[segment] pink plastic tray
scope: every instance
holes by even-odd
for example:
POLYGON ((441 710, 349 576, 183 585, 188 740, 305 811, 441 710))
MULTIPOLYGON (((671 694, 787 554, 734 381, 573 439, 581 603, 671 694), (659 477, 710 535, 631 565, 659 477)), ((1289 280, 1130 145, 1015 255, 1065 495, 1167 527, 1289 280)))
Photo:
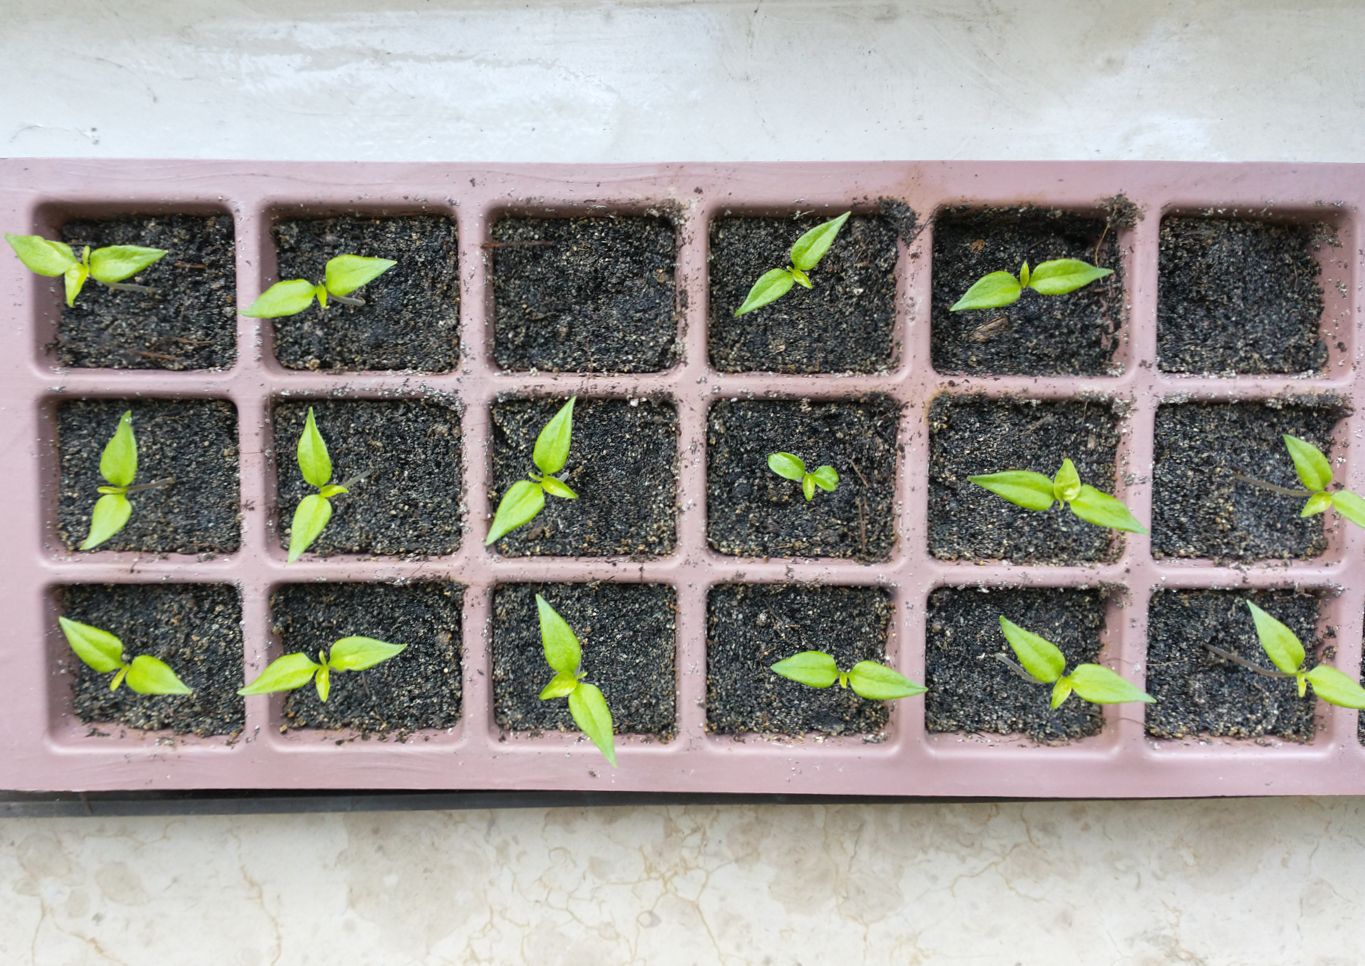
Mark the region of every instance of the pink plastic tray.
POLYGON ((1302 587, 1327 590, 1323 621, 1336 629, 1337 667, 1359 670, 1365 595, 1365 532, 1333 524, 1327 553, 1313 561, 1228 567, 1202 562, 1155 562, 1146 538, 1129 538, 1115 563, 1068 567, 939 562, 926 552, 927 406, 941 392, 1057 398, 1085 394, 1129 401, 1119 456, 1119 496, 1149 520, 1153 418, 1159 402, 1174 399, 1254 399, 1321 391, 1349 397, 1357 411, 1340 424, 1334 454, 1345 454, 1347 485, 1365 491, 1359 353, 1361 254, 1358 212, 1365 199, 1365 166, 1124 163, 932 163, 580 166, 0 160, 0 230, 49 233, 67 216, 163 211, 230 213, 235 221, 240 305, 273 280, 272 213, 432 212, 453 216, 459 228, 463 362, 455 374, 334 374, 285 371, 272 359, 268 325, 239 317, 237 366, 229 371, 167 372, 56 369, 43 351, 57 307, 47 281, 33 278, 7 252, 0 260, 3 443, 7 504, 0 526, 6 558, 1 594, 9 630, 0 714, 0 787, 17 790, 336 789, 488 789, 1067 797, 1363 793, 1365 761, 1354 712, 1320 705, 1317 737, 1310 743, 1218 741, 1160 742, 1145 737, 1141 706, 1109 707, 1101 734, 1060 748, 1011 739, 927 734, 921 698, 895 702, 885 740, 728 738, 705 731, 706 597, 718 582, 808 581, 886 586, 896 602, 888 655, 911 679, 924 680, 925 601, 943 585, 1116 586, 1125 589, 1109 606, 1103 658, 1136 682, 1143 680, 1147 604, 1154 587, 1302 587), (1110 378, 942 377, 929 367, 930 224, 898 259, 897 366, 871 376, 730 375, 707 368, 707 220, 725 209, 774 214, 870 207, 882 196, 906 201, 925 222, 941 205, 1036 203, 1082 211, 1120 192, 1141 207, 1142 218, 1120 237, 1129 310, 1110 378), (227 582, 243 595, 246 673, 253 676, 269 658, 269 591, 284 582, 400 578, 447 579, 464 584, 463 717, 457 728, 408 740, 334 742, 335 734, 279 730, 278 698, 248 698, 245 732, 234 742, 135 733, 95 738, 71 716, 70 680, 56 670, 66 646, 56 629, 52 589, 72 582, 227 582), (476 525, 454 556, 414 562, 353 558, 307 559, 286 569, 274 527, 267 409, 271 397, 416 393, 428 387, 455 395, 464 407, 466 519, 476 525), (742 395, 828 398, 875 391, 904 401, 895 556, 876 566, 824 560, 744 560, 712 554, 705 539, 705 419, 711 401, 742 395), (480 545, 487 506, 489 403, 507 392, 594 396, 670 395, 680 416, 679 537, 675 554, 653 560, 501 559, 480 545), (661 202, 681 212, 677 280, 685 294, 683 359, 669 372, 635 376, 528 375, 497 371, 492 362, 485 240, 499 211, 575 213, 638 210, 661 202), (665 743, 623 738, 616 771, 575 735, 502 736, 493 721, 488 640, 490 590, 497 582, 587 580, 671 582, 678 594, 677 738, 665 743), (71 554, 54 537, 55 403, 67 397, 222 397, 235 403, 240 419, 243 538, 240 552, 213 560, 120 553, 71 554), (1163 374, 1155 367, 1157 239, 1162 214, 1212 207, 1330 222, 1342 241, 1324 260, 1326 370, 1317 377, 1203 378, 1163 374))

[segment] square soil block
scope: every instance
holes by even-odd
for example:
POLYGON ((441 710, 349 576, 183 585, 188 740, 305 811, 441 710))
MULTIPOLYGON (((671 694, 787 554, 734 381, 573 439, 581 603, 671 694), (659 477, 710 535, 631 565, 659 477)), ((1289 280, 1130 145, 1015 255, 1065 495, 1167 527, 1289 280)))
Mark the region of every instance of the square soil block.
POLYGON ((79 660, 61 637, 63 673, 71 675, 75 715, 92 726, 91 735, 109 734, 101 725, 114 724, 134 729, 199 735, 237 735, 244 726, 244 703, 235 693, 243 684, 243 636, 241 598, 236 587, 218 584, 65 585, 57 594, 60 615, 111 632, 123 642, 126 660, 145 654, 164 661, 194 693, 187 695, 138 695, 125 685, 110 692, 111 674, 99 674, 79 660))
MULTIPOLYGON (((154 291, 117 291, 90 279, 71 308, 62 305, 52 352, 59 365, 82 368, 189 370, 232 367, 236 360, 236 272, 233 224, 230 216, 154 215, 98 219, 77 219, 64 223, 59 236, 79 254, 84 246, 134 245, 164 249, 169 254, 126 282, 149 287, 154 291)), ((60 299, 61 279, 52 279, 53 299, 60 299)))
POLYGON ((409 647, 393 658, 364 671, 333 673, 328 702, 322 703, 313 684, 282 695, 283 731, 302 729, 352 730, 363 734, 403 739, 416 730, 454 728, 461 714, 461 609, 463 588, 457 584, 422 582, 405 584, 371 583, 334 583, 285 585, 271 595, 272 628, 281 648, 271 656, 304 651, 316 660, 318 651, 347 636, 366 636, 409 647))
POLYGON ((331 457, 334 482, 350 485, 350 492, 333 498, 334 515, 308 553, 413 556, 450 554, 459 549, 462 515, 460 414, 451 404, 435 401, 392 400, 315 400, 277 402, 273 408, 274 457, 277 489, 277 524, 281 548, 287 548, 292 517, 301 498, 317 491, 304 481, 297 464, 297 445, 310 405, 331 457))
POLYGON ((804 650, 821 650, 832 655, 841 671, 864 659, 885 663, 892 603, 889 593, 880 588, 801 585, 735 585, 716 586, 708 596, 707 679, 707 728, 717 734, 846 735, 880 735, 889 721, 889 703, 864 700, 848 688, 815 689, 780 677, 771 670, 771 665, 804 650))
POLYGON ((1068 508, 1055 504, 1049 511, 1037 512, 1018 508, 970 481, 970 476, 1013 470, 1029 470, 1053 476, 1067 457, 1076 465, 1082 481, 1112 495, 1116 487, 1115 457, 1118 438, 1115 404, 1105 401, 1040 402, 940 395, 930 406, 929 547, 935 558, 950 560, 1009 560, 1019 562, 1063 564, 1114 559, 1121 539, 1110 531, 1080 520, 1068 508))
POLYGON ((810 273, 813 289, 796 286, 779 300, 736 319, 734 314, 756 281, 768 270, 789 266, 791 245, 806 231, 829 219, 829 215, 809 215, 793 218, 724 217, 713 220, 710 230, 710 295, 708 349, 711 366, 725 372, 757 371, 794 373, 877 372, 891 368, 897 359, 894 332, 898 225, 913 233, 914 214, 901 204, 894 218, 888 215, 852 215, 821 262, 810 273))
POLYGON ((459 289, 456 224, 446 217, 416 216, 310 218, 280 221, 272 228, 277 247, 277 278, 322 281, 328 259, 344 254, 393 259, 399 263, 353 294, 366 304, 356 307, 330 302, 325 313, 316 304, 299 314, 272 320, 275 356, 285 368, 300 370, 408 370, 445 373, 456 368, 459 358, 459 289))
POLYGON ((105 481, 98 473, 101 455, 125 411, 132 411, 139 463, 134 485, 168 482, 128 495, 134 510, 125 528, 94 551, 109 550, 196 554, 227 553, 240 548, 239 445, 236 409, 231 402, 216 400, 84 400, 61 403, 56 414, 60 479, 57 510, 57 534, 68 549, 76 550, 88 534, 91 512, 105 481))
POLYGON ((1326 548, 1322 516, 1299 517, 1305 499, 1273 493, 1236 477, 1240 474, 1282 487, 1301 488, 1281 435, 1288 433, 1310 441, 1331 456, 1331 429, 1345 412, 1320 399, 1316 405, 1248 403, 1209 404, 1193 403, 1161 406, 1156 413, 1155 436, 1152 548, 1158 558, 1199 558, 1244 560, 1306 558, 1321 555, 1326 548))
MULTIPOLYGON (((558 474, 579 495, 576 501, 547 496, 544 510, 531 522, 497 541, 495 549, 505 556, 560 556, 663 555, 673 552, 676 538, 678 418, 671 401, 646 399, 580 399, 575 403, 571 447, 564 473, 558 474)), ((566 399, 504 399, 493 404, 491 421, 493 438, 491 508, 496 507, 503 493, 535 468, 532 458, 536 437, 566 399)))
POLYGON ((1299 699, 1294 680, 1265 677, 1231 663, 1207 650, 1209 644, 1237 654, 1269 670, 1275 669, 1259 643, 1247 603, 1248 599, 1290 627, 1304 644, 1310 666, 1317 660, 1319 597, 1294 591, 1167 590, 1154 593, 1149 607, 1146 689, 1157 701, 1146 708, 1146 732, 1153 737, 1177 739, 1203 735, 1242 738, 1270 736, 1299 741, 1311 740, 1315 730, 1313 693, 1299 699))
POLYGON ((676 728, 675 663, 676 644, 676 594, 671 586, 615 583, 515 585, 498 585, 493 596, 492 669, 495 719, 503 732, 578 731, 567 708, 567 699, 539 700, 538 694, 554 675, 544 659, 535 596, 538 592, 567 621, 581 643, 584 680, 601 688, 612 714, 616 733, 672 738, 676 728))
POLYGON ((1164 372, 1247 374, 1320 372, 1328 356, 1319 329, 1324 306, 1319 264, 1313 254, 1328 234, 1327 226, 1295 224, 1220 217, 1166 217, 1160 229, 1158 309, 1158 365, 1164 372))
POLYGON ((894 510, 899 405, 884 395, 846 402, 734 400, 715 403, 708 416, 707 506, 709 543, 718 553, 735 556, 787 556, 852 558, 866 561, 887 560, 895 544, 894 510), (787 451, 805 460, 809 471, 827 463, 839 472, 838 488, 832 493, 817 489, 814 500, 805 501, 800 483, 777 476, 766 463, 769 453, 787 451))
POLYGON ((1098 734, 1104 722, 1099 708, 1072 695, 1058 710, 1050 709, 1051 686, 1024 679, 995 656, 1004 655, 1017 663, 998 621, 1002 616, 1054 643, 1066 656, 1068 673, 1079 663, 1098 663, 1105 612, 1105 594, 1098 590, 1066 589, 989 589, 968 587, 936 589, 930 596, 927 613, 925 714, 927 730, 932 733, 1001 734, 1025 735, 1038 742, 1063 742, 1098 734))
POLYGON ((677 248, 675 225, 666 216, 614 216, 605 217, 559 218, 502 217, 493 225, 491 247, 495 361, 500 368, 519 371, 639 373, 666 370, 678 359, 678 313, 675 283, 677 248))
POLYGON ((935 220, 933 241, 931 358, 934 369, 941 373, 1024 375, 1105 375, 1114 371, 1113 355, 1124 316, 1123 269, 1116 233, 1135 222, 1136 210, 1121 197, 1112 201, 1107 212, 1088 215, 1031 207, 1003 209, 955 208, 940 213, 935 220), (1074 258, 1114 270, 1114 274, 1067 295, 1047 297, 1027 289, 1014 304, 1001 308, 955 312, 948 310, 976 281, 995 270, 1017 274, 1025 260, 1032 266, 1059 258, 1074 258))

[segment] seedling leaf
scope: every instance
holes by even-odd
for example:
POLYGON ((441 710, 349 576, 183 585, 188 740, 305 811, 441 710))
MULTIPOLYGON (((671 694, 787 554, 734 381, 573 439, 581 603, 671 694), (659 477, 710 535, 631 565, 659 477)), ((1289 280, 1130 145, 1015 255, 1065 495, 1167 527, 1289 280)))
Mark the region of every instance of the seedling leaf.
POLYGON ((1112 670, 1102 665, 1088 663, 1079 665, 1066 677, 1076 694, 1086 701, 1096 704, 1112 704, 1132 702, 1154 703, 1155 699, 1112 670))
POLYGON ((1322 452, 1315 446, 1307 441, 1285 433, 1282 438, 1294 464, 1297 476, 1306 488, 1314 492, 1326 490, 1332 480, 1332 472, 1330 463, 1322 452))
POLYGON ((123 666, 123 645, 120 639, 108 631, 63 617, 59 617, 59 625, 69 645, 80 660, 97 672, 106 673, 115 671, 123 666))
MULTIPOLYGON (((164 250, 146 247, 126 245, 118 245, 95 249, 91 254, 89 264, 91 277, 102 283, 117 283, 129 278, 158 261, 168 253, 164 250)), ((128 684, 133 687, 131 671, 128 684)))
POLYGON ((327 666, 336 671, 360 671, 373 667, 396 656, 407 648, 407 644, 394 644, 364 636, 348 636, 335 641, 328 655, 327 666))
POLYGON ((1041 263, 1033 268, 1027 285, 1039 294, 1052 296, 1070 293, 1113 274, 1113 269, 1097 267, 1076 259, 1056 259, 1041 263))
POLYGON ((1043 474, 1030 471, 1006 471, 997 473, 969 477, 970 482, 982 487, 1011 503, 1029 510, 1038 511, 1048 510, 1054 502, 1054 487, 1052 479, 1043 474))
POLYGON ((949 308, 951 312, 1002 307, 1012 304, 1020 298, 1022 288, 1018 279, 1011 272, 1000 271, 987 274, 973 284, 963 296, 949 308))
POLYGON ((1086 522, 1103 527, 1141 534, 1147 533, 1146 529, 1131 513, 1121 501, 1088 485, 1081 485, 1079 494, 1068 503, 1074 515, 1086 522))
POLYGON ((112 692, 117 691, 124 681, 128 672, 128 666, 126 665, 120 667, 111 682, 109 689, 112 692))
POLYGON ((1320 514, 1334 505, 1333 495, 1325 492, 1318 492, 1310 496, 1301 509, 1300 516, 1306 518, 1320 514))
POLYGON ((837 488, 839 481, 839 475, 833 467, 828 465, 821 465, 809 475, 819 487, 827 492, 834 492, 837 488))
POLYGON ((1053 480, 1053 494, 1056 499, 1068 502, 1077 498, 1081 492, 1081 485, 1078 472, 1074 464, 1070 459, 1066 457, 1053 480))
POLYGON ((133 658, 128 667, 126 682, 131 690, 141 695, 180 695, 192 693, 192 689, 183 683, 169 665, 157 658, 147 655, 140 655, 133 658))
POLYGON ((325 704, 330 696, 331 680, 331 668, 324 664, 317 669, 314 679, 315 688, 320 701, 325 704))
POLYGON ((1073 689, 1071 679, 1064 677, 1058 679, 1054 684, 1050 699, 1050 707, 1054 710, 1062 705, 1070 695, 1073 689))
POLYGON ((541 486, 545 492, 559 498, 574 500, 578 498, 576 492, 561 480, 553 476, 545 476, 541 481, 541 486))
POLYGON ((1365 689, 1354 679, 1330 665, 1319 664, 1306 674, 1307 681, 1311 684, 1316 695, 1327 703, 1343 707, 1365 710, 1365 689))
POLYGON ((792 267, 805 273, 814 269, 823 258, 837 237, 838 233, 851 215, 850 211, 838 216, 812 228, 800 236, 792 246, 790 251, 792 267))
POLYGON ((862 661, 855 664, 848 673, 848 683, 852 690, 861 697, 871 700, 893 700, 924 693, 927 689, 923 686, 916 684, 894 670, 881 664, 870 661, 862 661))
POLYGON ((77 263, 68 268, 64 274, 64 283, 66 303, 67 307, 73 307, 76 299, 83 288, 89 276, 89 267, 82 263, 77 263))
POLYGON ((809 502, 813 500, 815 493, 815 482, 813 476, 807 475, 802 478, 802 490, 805 501, 809 502))
POLYGON ((1305 659, 1305 650, 1298 638, 1290 628, 1248 600, 1247 605, 1252 615, 1260 643, 1265 652, 1277 669, 1287 674, 1296 674, 1301 668, 1305 659))
POLYGON ((1331 494, 1331 501, 1336 510, 1349 521, 1360 527, 1365 527, 1365 499, 1353 492, 1345 490, 1340 490, 1331 494))
POLYGON ((5 239, 24 265, 35 274, 47 277, 61 276, 78 261, 70 247, 64 243, 48 240, 36 235, 19 235, 6 233, 5 239))
POLYGON ((287 562, 291 563, 297 560, 313 543, 325 528, 333 513, 333 508, 329 500, 317 494, 310 494, 302 499, 297 507, 292 521, 287 562))
POLYGON ((538 695, 542 701, 565 697, 574 691, 580 684, 578 677, 574 674, 561 673, 556 674, 545 686, 538 695))
POLYGON ((552 669, 560 674, 574 675, 578 672, 581 662, 581 646, 575 634, 569 625, 541 595, 537 594, 535 598, 537 609, 543 650, 547 662, 552 669))
POLYGON ((132 504, 121 492, 102 495, 96 502, 92 511, 90 528, 87 536, 80 546, 80 550, 92 550, 110 539, 124 528, 131 516, 132 504))
POLYGON ((331 479, 333 469, 328 450, 317 426, 313 408, 309 406, 304 427, 299 439, 297 449, 297 460, 303 478, 311 485, 320 488, 328 484, 331 479))
POLYGON ((325 269, 325 287, 333 295, 346 296, 373 280, 396 265, 396 261, 388 259, 343 254, 329 260, 325 269))
POLYGON ((490 545, 506 534, 528 523, 543 510, 545 502, 545 493, 540 485, 526 480, 519 480, 510 487, 499 502, 484 545, 490 545))
POLYGON ((543 428, 537 437, 532 456, 533 463, 545 474, 554 474, 560 472, 567 462, 571 443, 573 409, 577 397, 573 397, 566 402, 543 428))
POLYGON ((307 684, 321 666, 314 662, 305 653, 293 653, 281 657, 271 662, 254 681, 236 692, 242 696, 294 690, 307 684))
POLYGON ((770 453, 766 460, 771 471, 785 479, 798 482, 804 478, 806 471, 804 461, 793 454, 785 452, 770 453))
POLYGON ((735 310, 734 315, 738 317, 770 304, 789 292, 795 283, 793 275, 786 269, 778 268, 764 273, 752 287, 742 304, 735 310))
POLYGON ((133 417, 131 411, 125 411, 120 418, 118 425, 113 435, 103 448, 99 468, 102 477, 110 484, 120 487, 126 487, 132 484, 136 475, 138 463, 138 451, 132 424, 133 417))
POLYGON ((1065 669, 1065 658, 1061 651, 1050 641, 1013 623, 1003 616, 999 616, 999 622, 1005 637, 1016 657, 1027 673, 1041 683, 1048 684, 1056 682, 1061 678, 1065 669))
POLYGON ((825 688, 831 686, 838 678, 839 674, 836 662, 832 656, 824 652, 812 650, 797 653, 772 665, 770 670, 782 677, 815 688, 825 688))
POLYGON ((242 315, 253 318, 275 318, 297 314, 310 306, 316 296, 315 287, 312 282, 302 279, 296 279, 277 282, 260 295, 242 315))
POLYGON ((571 715, 580 729, 597 747, 612 767, 616 767, 616 757, 614 747, 613 721, 610 710, 602 693, 595 685, 584 682, 568 695, 568 704, 571 715))

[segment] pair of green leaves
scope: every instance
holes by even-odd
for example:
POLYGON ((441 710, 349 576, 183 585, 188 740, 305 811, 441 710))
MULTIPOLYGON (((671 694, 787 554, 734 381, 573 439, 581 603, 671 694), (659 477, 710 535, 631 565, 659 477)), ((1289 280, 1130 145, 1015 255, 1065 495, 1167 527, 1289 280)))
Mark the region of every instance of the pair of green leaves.
POLYGON ((316 300, 324 311, 327 307, 329 297, 355 304, 363 304, 358 300, 346 297, 398 264, 394 260, 345 254, 330 259, 326 264, 324 282, 316 284, 306 279, 296 279, 277 282, 260 295, 242 315, 254 318, 274 318, 293 315, 306 310, 316 300))
POLYGON ((813 688, 827 688, 836 683, 842 688, 850 688, 861 697, 870 700, 893 700, 925 693, 926 688, 909 680, 893 669, 873 661, 859 661, 847 671, 841 671, 833 657, 826 652, 810 650, 797 653, 772 665, 770 670, 782 677, 813 688))
POLYGON ((377 639, 361 636, 349 636, 336 640, 330 650, 319 651, 317 663, 301 652, 285 655, 271 662, 253 682, 238 690, 238 694, 244 696, 296 690, 314 681, 319 698, 324 704, 329 698, 332 672, 359 671, 366 670, 394 657, 406 649, 407 644, 393 644, 377 639))
POLYGON ((538 434, 532 456, 533 462, 540 472, 530 472, 528 480, 521 480, 513 484, 502 497, 497 507, 484 546, 490 545, 508 533, 528 523, 544 509, 546 494, 569 500, 577 499, 576 492, 556 476, 566 465, 571 445, 573 412, 576 396, 564 404, 538 434))
POLYGON ((1056 501, 1066 504, 1073 514, 1084 521, 1102 527, 1142 534, 1148 533, 1121 501, 1091 486, 1080 483, 1078 472, 1070 458, 1065 460, 1053 479, 1037 472, 1017 470, 969 477, 970 482, 982 487, 1010 503, 1031 511, 1048 511, 1056 501))
POLYGON ((93 507, 88 535, 80 546, 80 550, 90 550, 106 542, 124 528, 131 516, 132 505, 127 495, 136 475, 138 464, 138 450, 133 428, 131 411, 124 411, 115 432, 103 449, 98 470, 107 483, 97 488, 101 495, 93 507))
POLYGON ((771 303, 785 295, 797 284, 809 290, 813 286, 807 273, 816 267, 826 254, 852 212, 845 213, 814 227, 801 235, 790 248, 790 267, 773 269, 763 274, 752 287, 742 304, 735 310, 734 315, 739 317, 771 303))
POLYGON ((124 281, 156 262, 168 253, 164 250, 139 246, 119 245, 93 249, 86 245, 78 259, 70 246, 62 242, 45 239, 40 236, 5 234, 6 240, 24 265, 35 274, 47 277, 64 277, 66 304, 71 308, 89 278, 110 286, 124 281))
POLYGON ((808 472, 804 461, 791 453, 778 452, 769 455, 767 460, 770 470, 781 477, 801 484, 804 497, 807 502, 813 500, 817 486, 827 492, 834 492, 839 482, 839 475, 832 466, 823 465, 812 471, 808 472))
POLYGON ((1285 433, 1282 438, 1294 464, 1297 475, 1308 492, 1308 499, 1301 511, 1301 518, 1321 514, 1331 507, 1356 526, 1365 527, 1365 498, 1347 490, 1327 491, 1332 482, 1331 465, 1322 451, 1307 441, 1285 433))
POLYGON ((115 673, 110 685, 110 691, 116 691, 125 680, 131 690, 140 695, 180 695, 192 693, 192 689, 185 685, 165 662, 149 655, 137 655, 129 662, 123 661, 124 645, 118 637, 108 631, 63 617, 59 617, 59 625, 71 649, 83 663, 100 673, 115 673))
POLYGON ((1113 274, 1113 269, 1096 267, 1080 260, 1067 258, 1046 261, 1031 270, 1027 261, 1023 262, 1018 276, 1006 271, 991 272, 975 282, 961 298, 949 308, 951 312, 1004 307, 1017 301, 1026 288, 1047 296, 1067 294, 1113 274))
POLYGON ((1011 622, 1001 615, 999 620, 1004 636, 1023 669, 1035 680, 1043 684, 1053 684, 1050 706, 1055 710, 1074 692, 1079 698, 1094 704, 1114 704, 1132 702, 1154 703, 1155 699, 1110 669, 1101 665, 1085 663, 1079 665, 1069 674, 1065 673, 1066 660, 1060 649, 1050 641, 1011 622))
POLYGON ((312 407, 307 412, 305 427, 298 441, 297 461, 304 480, 318 489, 318 493, 305 496, 296 509, 292 520, 287 562, 295 562, 319 536, 330 520, 333 512, 331 498, 348 492, 347 487, 332 483, 332 464, 325 442, 318 429, 312 407))
POLYGON ((1310 670, 1304 670, 1306 652, 1301 642, 1291 629, 1249 600, 1247 605, 1251 612, 1260 644, 1274 666, 1285 676, 1294 677, 1300 697, 1304 697, 1310 683, 1317 696, 1327 703, 1354 709, 1365 709, 1365 691, 1357 681, 1330 665, 1319 664, 1310 670))
POLYGON ((535 595, 544 657, 555 674, 539 695, 541 701, 567 697, 570 714, 582 733, 590 739, 612 767, 617 767, 614 743, 614 723, 605 698, 599 688, 583 680, 585 674, 581 667, 581 646, 571 627, 540 594, 535 595))

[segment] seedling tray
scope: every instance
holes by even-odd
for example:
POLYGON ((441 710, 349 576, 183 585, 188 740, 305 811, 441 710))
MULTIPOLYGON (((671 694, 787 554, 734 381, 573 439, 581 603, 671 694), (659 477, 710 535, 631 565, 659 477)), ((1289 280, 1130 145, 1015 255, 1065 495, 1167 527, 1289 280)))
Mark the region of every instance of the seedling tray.
POLYGON ((911 679, 924 681, 928 600, 938 588, 1100 588, 1106 593, 1100 659, 1140 685, 1146 680, 1148 604, 1158 589, 1301 589, 1323 593, 1320 628, 1331 635, 1336 667, 1359 675, 1365 591, 1365 534, 1337 522, 1327 526, 1325 551, 1302 559, 1235 563, 1153 556, 1149 538, 1128 537, 1115 558, 1063 564, 938 559, 928 551, 930 409, 936 397, 1089 401, 1118 405, 1117 493, 1141 520, 1152 520, 1154 429, 1159 406, 1190 401, 1276 401, 1328 396, 1350 409, 1333 430, 1338 482, 1365 489, 1362 437, 1360 208, 1365 199, 1365 168, 1348 165, 1105 163, 931 163, 585 166, 6 160, 0 163, 0 228, 52 237, 65 221, 129 214, 229 214, 235 235, 236 303, 244 306, 276 277, 272 223, 287 216, 438 215, 454 220, 458 231, 460 358, 454 371, 422 374, 283 369, 273 354, 269 324, 238 316, 234 362, 222 370, 63 369, 48 348, 61 302, 51 282, 31 276, 6 251, 0 259, 0 299, 10 318, 0 332, 7 502, 0 533, 7 555, 1 592, 9 627, 0 715, 0 786, 14 791, 367 790, 563 791, 892 796, 1135 797, 1365 793, 1365 757, 1355 712, 1318 704, 1312 740, 1154 739, 1139 705, 1107 707, 1098 733, 1059 746, 1011 736, 929 733, 923 698, 896 701, 876 738, 714 734, 707 726, 707 597, 718 585, 796 583, 885 588, 892 602, 886 657, 911 679), (393 580, 460 584, 460 716, 455 727, 394 740, 363 740, 348 732, 284 730, 280 696, 244 699, 244 727, 235 738, 202 738, 81 723, 72 714, 71 658, 55 624, 59 589, 77 584, 228 584, 241 593, 244 673, 252 678, 274 654, 270 594, 289 583, 393 580), (938 373, 930 366, 933 215, 951 206, 1036 206, 1091 214, 1120 194, 1135 205, 1137 218, 1117 235, 1124 305, 1109 366, 1099 375, 1041 377, 938 373), (715 371, 708 363, 708 249, 712 219, 729 212, 771 216, 877 210, 884 198, 909 206, 919 223, 901 236, 895 268, 894 363, 883 372, 815 375, 715 371), (881 394, 901 403, 890 558, 870 563, 822 558, 742 558, 715 553, 707 539, 707 415, 715 402, 738 399, 845 400, 881 394), (481 546, 490 507, 490 406, 504 398, 666 399, 678 420, 676 538, 671 552, 640 558, 504 557, 481 546), (678 361, 664 372, 569 374, 503 371, 494 365, 488 242, 499 215, 583 216, 664 212, 677 226, 678 361), (281 400, 438 398, 460 411, 463 534, 454 553, 417 559, 312 555, 286 568, 278 537, 273 460, 293 460, 275 448, 270 407, 281 400), (621 737, 615 771, 575 734, 505 734, 495 725, 490 629, 497 584, 584 581, 666 584, 676 595, 676 732, 664 741, 621 737), (57 406, 68 399, 227 400, 237 411, 241 514, 240 548, 214 555, 68 551, 57 532, 57 406), (1158 237, 1163 216, 1211 211, 1330 227, 1338 241, 1320 254, 1325 364, 1311 375, 1183 375, 1157 365, 1158 237))

